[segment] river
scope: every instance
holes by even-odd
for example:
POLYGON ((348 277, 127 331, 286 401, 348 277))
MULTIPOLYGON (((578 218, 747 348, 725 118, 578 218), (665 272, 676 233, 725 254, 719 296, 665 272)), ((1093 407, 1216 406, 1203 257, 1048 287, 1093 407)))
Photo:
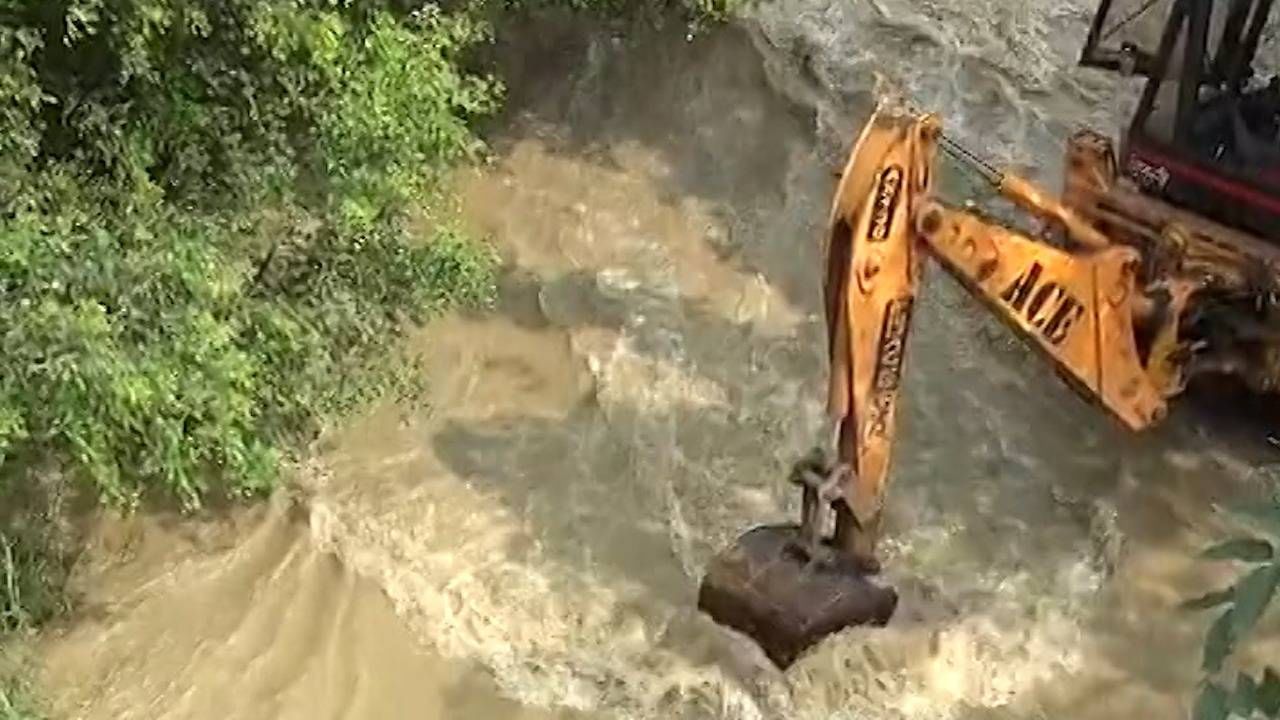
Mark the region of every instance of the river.
MULTIPOLYGON (((192 523, 161 516, 101 521, 77 581, 85 599, 79 615, 41 640, 42 683, 62 718, 728 718, 990 719, 1180 717, 1195 690, 1205 619, 1174 607, 1227 576, 1193 555, 1229 530, 1210 507, 1274 483, 1273 458, 1211 432, 1207 417, 1183 410, 1147 435, 1128 435, 1064 388, 940 272, 929 272, 907 358, 905 408, 887 526, 886 573, 904 599, 887 629, 852 629, 826 642, 782 675, 749 643, 713 625, 693 607, 706 561, 743 529, 794 514, 798 500, 782 480, 789 463, 826 435, 818 240, 837 169, 878 88, 896 87, 943 115, 953 133, 992 156, 1054 182, 1064 136, 1078 121, 1113 130, 1128 102, 1117 87, 1072 66, 1088 15, 1082 4, 1036 0, 769 0, 728 27, 694 34, 668 18, 606 23, 551 13, 504 28, 495 56, 511 92, 506 113, 488 129, 493 161, 458 174, 459 202, 468 225, 503 256, 499 298, 492 312, 446 316, 414 340, 430 371, 430 411, 380 407, 327 438, 297 484, 265 506, 192 523)), ((1280 655, 1274 631, 1243 649, 1246 662, 1280 655)))

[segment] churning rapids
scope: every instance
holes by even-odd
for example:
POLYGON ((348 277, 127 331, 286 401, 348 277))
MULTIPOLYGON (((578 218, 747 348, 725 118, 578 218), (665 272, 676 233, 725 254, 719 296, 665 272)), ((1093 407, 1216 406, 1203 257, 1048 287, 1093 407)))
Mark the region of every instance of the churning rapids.
MULTIPOLYGON (((1266 457, 1229 446, 1188 411, 1145 436, 1127 436, 1063 388, 939 272, 929 272, 907 361, 905 406, 888 527, 887 573, 904 598, 889 628, 851 630, 826 642, 784 676, 767 667, 754 647, 696 613, 695 591, 706 561, 743 529, 796 511, 784 469, 827 433, 821 402, 825 374, 819 298, 819 234, 837 169, 878 89, 897 88, 942 115, 950 130, 982 152, 1056 182, 1063 138, 1078 122, 1113 131, 1128 105, 1112 84, 1074 66, 1092 2, 1031 0, 766 0, 733 25, 690 38, 677 22, 649 21, 606 26, 557 14, 508 27, 496 52, 510 91, 508 114, 489 131, 495 160, 459 176, 462 210, 476 232, 491 239, 506 261, 496 310, 434 322, 420 342, 429 362, 432 410, 408 417, 384 407, 329 438, 301 486, 264 508, 182 526, 161 517, 102 524, 97 536, 105 560, 80 571, 88 605, 77 619, 42 640, 43 685, 65 718, 544 718, 1180 718, 1195 688, 1204 620, 1174 607, 1219 579, 1194 553, 1228 531, 1209 507, 1274 482, 1266 457)), ((1244 658, 1280 657, 1275 641, 1245 647, 1244 658)))

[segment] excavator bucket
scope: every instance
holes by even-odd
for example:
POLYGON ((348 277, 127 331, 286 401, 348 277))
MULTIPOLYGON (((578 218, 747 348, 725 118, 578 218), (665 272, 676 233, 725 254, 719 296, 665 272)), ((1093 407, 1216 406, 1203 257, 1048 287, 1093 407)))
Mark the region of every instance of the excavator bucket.
POLYGON ((824 451, 798 462, 790 477, 803 490, 803 517, 799 524, 767 525, 750 530, 711 562, 700 589, 699 607, 716 621, 752 637, 775 664, 784 670, 806 650, 826 636, 851 625, 885 625, 896 608, 897 594, 874 579, 878 566, 874 553, 887 479, 906 336, 919 274, 919 254, 911 221, 912 206, 928 192, 936 128, 931 119, 878 111, 867 123, 850 156, 837 189, 826 236, 824 289, 828 334, 829 363, 828 406, 837 424, 834 462, 826 462, 824 451), (835 533, 826 533, 833 516, 835 533))
POLYGON ((885 625, 897 607, 897 594, 892 588, 881 586, 862 573, 853 560, 833 553, 828 560, 814 560, 802 550, 802 529, 796 525, 775 525, 752 528, 713 561, 702 583, 698 603, 716 622, 734 629, 752 638, 776 666, 785 670, 809 647, 851 625, 885 625))

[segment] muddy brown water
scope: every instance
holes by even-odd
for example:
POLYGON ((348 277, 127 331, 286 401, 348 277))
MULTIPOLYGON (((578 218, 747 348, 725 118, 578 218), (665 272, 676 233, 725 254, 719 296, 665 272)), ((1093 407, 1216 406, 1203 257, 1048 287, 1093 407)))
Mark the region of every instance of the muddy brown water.
MULTIPOLYGON (((42 682, 61 717, 74 718, 974 718, 1180 717, 1195 687, 1204 619, 1175 610, 1176 603, 1227 576, 1192 556, 1229 529, 1209 508, 1274 483, 1269 457, 1231 446, 1186 411, 1146 436, 1125 436, 1015 346, 946 277, 930 272, 907 362, 906 404, 888 530, 887 573, 904 595, 901 608, 887 629, 853 629, 825 643, 782 676, 749 643, 715 626, 693 608, 700 570, 715 551, 752 524, 785 518, 798 504, 781 478, 789 462, 826 435, 817 240, 850 122, 829 122, 832 106, 855 119, 868 108, 857 97, 828 93, 785 44, 765 17, 692 38, 671 20, 604 25, 558 16, 528 22, 498 53, 511 93, 508 113, 489 130, 495 159, 458 177, 464 216, 504 257, 500 296, 493 312, 444 317, 415 340, 429 362, 431 411, 408 416, 382 407, 331 436, 295 488, 261 508, 194 524, 151 518, 102 523, 79 581, 86 598, 79 618, 41 639, 42 682)), ((1246 664, 1280 656, 1280 646, 1266 633, 1242 654, 1246 664)), ((828 11, 810 3, 794 28, 828 11)))

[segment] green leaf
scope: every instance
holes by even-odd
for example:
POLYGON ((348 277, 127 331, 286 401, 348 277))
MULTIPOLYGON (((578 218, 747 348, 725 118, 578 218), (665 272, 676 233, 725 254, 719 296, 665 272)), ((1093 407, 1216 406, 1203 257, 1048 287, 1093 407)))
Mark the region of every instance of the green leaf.
POLYGON ((1232 633, 1233 621, 1233 608, 1228 608, 1217 619, 1210 628, 1206 636, 1203 660, 1203 669, 1210 673, 1215 673, 1221 670, 1224 660, 1230 653, 1234 644, 1234 637, 1232 633))
POLYGON ((1280 676, 1274 668, 1269 667, 1264 672, 1263 679, 1256 693, 1257 708, 1266 716, 1272 718, 1280 716, 1280 676))
POLYGON ((1255 569, 1235 586, 1232 631, 1234 637, 1240 638, 1254 626, 1275 594, 1280 577, 1280 565, 1273 564, 1255 569))
POLYGON ((1226 690, 1215 683, 1210 682, 1204 686, 1196 702, 1193 714, 1193 720, 1226 720, 1228 711, 1228 696, 1226 690))
POLYGON ((1258 683, 1247 673, 1241 673, 1237 678, 1235 689, 1231 695, 1229 706, 1231 712, 1243 718, 1251 718, 1257 706, 1258 683))
POLYGON ((1203 552, 1202 556, 1207 559, 1224 560, 1239 560, 1249 562, 1263 562, 1273 558, 1273 550, 1271 544, 1264 540, 1253 538, 1237 538, 1214 545, 1203 552))
POLYGON ((1227 589, 1211 592, 1201 596, 1182 602, 1180 608, 1186 610, 1206 610, 1220 605, 1230 600, 1233 596, 1233 588, 1227 588, 1227 589))

